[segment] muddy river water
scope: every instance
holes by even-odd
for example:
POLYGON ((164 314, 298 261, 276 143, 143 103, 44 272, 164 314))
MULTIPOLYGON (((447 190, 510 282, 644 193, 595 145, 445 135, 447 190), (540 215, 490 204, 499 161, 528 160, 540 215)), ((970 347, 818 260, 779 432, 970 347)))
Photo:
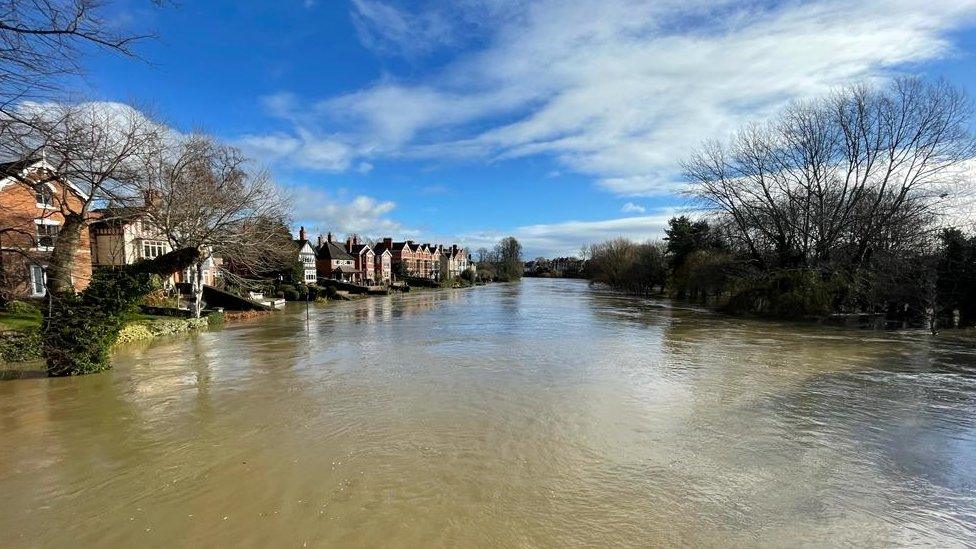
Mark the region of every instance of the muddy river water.
POLYGON ((23 378, 0 381, 0 547, 400 547, 901 546, 976 547, 976 347, 964 339, 926 334, 853 331, 735 319, 660 302, 621 297, 578 281, 533 279, 465 290, 434 291, 312 307, 307 322, 304 307, 188 337, 171 338, 119 350, 110 372, 72 379, 23 378))

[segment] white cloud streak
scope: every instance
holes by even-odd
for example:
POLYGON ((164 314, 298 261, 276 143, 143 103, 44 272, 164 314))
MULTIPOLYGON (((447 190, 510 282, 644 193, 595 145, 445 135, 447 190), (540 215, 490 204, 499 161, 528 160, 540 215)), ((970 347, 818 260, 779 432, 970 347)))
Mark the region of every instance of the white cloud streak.
POLYGON ((706 137, 722 137, 748 120, 767 116, 790 100, 818 95, 852 81, 876 81, 918 63, 953 55, 950 32, 973 22, 976 0, 890 0, 785 2, 774 6, 755 1, 547 0, 426 1, 408 8, 377 0, 354 0, 352 16, 364 45, 384 55, 418 56, 436 52, 452 52, 449 62, 408 77, 385 76, 372 86, 339 96, 301 101, 286 94, 269 98, 265 107, 294 126, 287 134, 247 136, 240 141, 276 160, 288 159, 305 168, 339 171, 379 158, 485 161, 540 155, 551 157, 561 168, 592 176, 599 186, 617 195, 639 196, 674 192, 681 160, 706 137))
POLYGON ((619 237, 629 238, 635 241, 643 241, 662 238, 668 221, 676 212, 672 209, 662 209, 647 215, 592 221, 569 221, 556 223, 529 225, 516 228, 506 233, 493 231, 464 234, 459 239, 462 244, 473 250, 481 247, 492 248, 502 237, 515 236, 522 244, 527 257, 545 256, 549 257, 578 255, 581 246, 619 237))

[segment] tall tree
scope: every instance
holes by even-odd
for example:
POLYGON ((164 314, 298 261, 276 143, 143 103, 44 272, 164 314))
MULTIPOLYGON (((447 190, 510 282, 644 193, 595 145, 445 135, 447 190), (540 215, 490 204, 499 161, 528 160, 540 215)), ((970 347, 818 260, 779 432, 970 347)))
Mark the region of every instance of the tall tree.
POLYGON ((217 256, 240 271, 255 272, 276 271, 291 267, 297 260, 287 227, 288 202, 265 170, 251 168, 251 163, 240 150, 220 143, 206 134, 178 138, 167 147, 148 151, 143 156, 144 170, 149 176, 142 182, 142 195, 147 197, 146 212, 147 222, 166 238, 173 249, 192 248, 199 252, 199 259, 193 266, 194 314, 201 315, 205 264, 217 256))
POLYGON ((510 281, 520 279, 523 273, 522 247, 518 240, 511 236, 503 239, 497 244, 494 253, 496 265, 496 276, 501 280, 510 281))
POLYGON ((954 192, 958 166, 976 153, 971 127, 972 105, 964 93, 946 83, 905 78, 894 80, 887 88, 850 87, 818 101, 795 103, 769 123, 752 125, 735 134, 729 144, 706 143, 685 166, 694 194, 708 210, 723 214, 736 237, 758 266, 780 268, 833 266, 856 272, 880 249, 894 254, 901 248, 914 246, 929 235, 939 202, 954 192))

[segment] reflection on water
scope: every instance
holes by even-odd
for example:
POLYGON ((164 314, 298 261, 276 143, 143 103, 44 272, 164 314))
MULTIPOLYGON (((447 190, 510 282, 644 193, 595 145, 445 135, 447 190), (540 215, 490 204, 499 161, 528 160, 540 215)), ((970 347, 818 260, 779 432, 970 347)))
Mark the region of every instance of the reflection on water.
POLYGON ((966 546, 976 543, 976 349, 927 335, 845 331, 746 321, 603 292, 576 281, 527 280, 519 284, 416 294, 312 307, 307 324, 303 305, 272 318, 228 326, 225 330, 129 348, 118 355, 113 372, 74 379, 23 379, 0 382, 0 546, 390 546, 394 547, 744 545, 966 546))

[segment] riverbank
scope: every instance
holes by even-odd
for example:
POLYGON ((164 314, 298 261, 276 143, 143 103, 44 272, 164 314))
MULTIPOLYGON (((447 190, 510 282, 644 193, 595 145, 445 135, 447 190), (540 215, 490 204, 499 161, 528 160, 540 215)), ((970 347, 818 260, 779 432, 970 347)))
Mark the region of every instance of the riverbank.
MULTIPOLYGON (((7 311, 0 312, 0 369, 6 364, 15 364, 42 359, 40 329, 42 321, 41 312, 31 304, 22 302, 12 302, 7 311)), ((203 317, 195 318, 142 314, 134 314, 127 320, 114 344, 116 346, 168 336, 187 333, 221 325, 229 319, 238 318, 232 313, 215 312, 203 317)))

